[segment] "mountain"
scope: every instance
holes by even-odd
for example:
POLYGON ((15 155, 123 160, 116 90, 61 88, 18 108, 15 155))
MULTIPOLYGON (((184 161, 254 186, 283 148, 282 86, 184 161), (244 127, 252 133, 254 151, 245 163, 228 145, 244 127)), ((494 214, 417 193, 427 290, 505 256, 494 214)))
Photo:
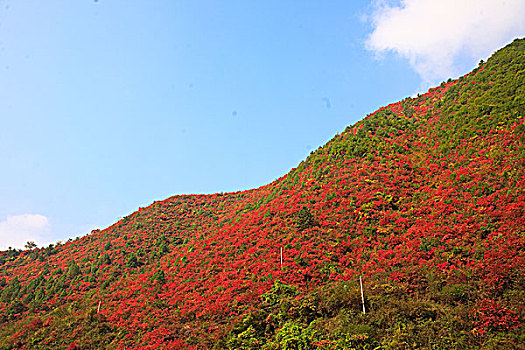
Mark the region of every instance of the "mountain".
POLYGON ((140 209, 109 227, 65 243, 23 251, 15 250, 0 252, 0 349, 423 349, 525 349, 525 105, 525 39, 519 39, 502 49, 466 76, 446 82, 422 95, 383 107, 342 132, 283 177, 257 189, 242 192, 175 196, 140 209))

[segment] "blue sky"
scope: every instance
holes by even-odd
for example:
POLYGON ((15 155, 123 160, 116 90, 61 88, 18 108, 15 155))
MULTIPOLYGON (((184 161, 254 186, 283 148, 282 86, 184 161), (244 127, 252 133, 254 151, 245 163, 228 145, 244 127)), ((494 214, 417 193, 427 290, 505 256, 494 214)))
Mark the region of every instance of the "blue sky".
POLYGON ((525 14, 525 1, 515 0, 494 8, 489 0, 476 1, 476 11, 472 11, 472 1, 434 1, 247 1, 31 0, 0 0, 0 250, 10 246, 20 248, 30 239, 42 245, 89 233, 92 228, 104 228, 140 207, 176 194, 228 192, 258 187, 279 178, 334 135, 380 107, 421 91, 438 82, 466 73, 495 50, 525 33, 522 19, 525 14), (458 26, 456 18, 470 18, 471 26, 458 26), (442 31, 433 27, 435 18, 447 27, 442 31), (489 24, 487 31, 479 30, 481 23, 489 24))

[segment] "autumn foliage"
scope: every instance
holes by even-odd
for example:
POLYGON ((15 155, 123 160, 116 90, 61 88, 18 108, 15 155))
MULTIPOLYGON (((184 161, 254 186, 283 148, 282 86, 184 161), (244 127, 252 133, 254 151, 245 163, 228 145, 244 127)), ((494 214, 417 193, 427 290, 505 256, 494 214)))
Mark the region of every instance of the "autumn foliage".
POLYGON ((425 94, 383 107, 333 138, 286 175, 265 186, 244 192, 175 196, 140 209, 111 226, 67 243, 24 251, 14 250, 0 252, 0 349, 339 349, 412 349, 523 348, 525 302, 525 40, 516 40, 464 77, 444 83, 425 94), (363 276, 367 313, 363 315, 358 278, 363 276))

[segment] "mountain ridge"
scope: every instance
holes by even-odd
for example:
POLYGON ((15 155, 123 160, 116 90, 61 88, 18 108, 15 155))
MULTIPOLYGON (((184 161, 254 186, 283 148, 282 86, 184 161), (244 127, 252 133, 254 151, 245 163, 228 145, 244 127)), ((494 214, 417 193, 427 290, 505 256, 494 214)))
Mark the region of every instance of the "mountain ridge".
POLYGON ((450 80, 416 98, 409 98, 383 107, 337 135, 284 176, 254 190, 204 195, 176 195, 142 208, 105 229, 65 244, 23 252, 12 250, 0 253, 0 349, 27 348, 134 348, 299 349, 520 348, 525 339, 523 331, 525 272, 525 125, 525 40, 520 39, 500 50, 472 72, 456 80, 450 80), (367 315, 361 314, 360 292, 355 280, 361 276, 365 283, 367 315))

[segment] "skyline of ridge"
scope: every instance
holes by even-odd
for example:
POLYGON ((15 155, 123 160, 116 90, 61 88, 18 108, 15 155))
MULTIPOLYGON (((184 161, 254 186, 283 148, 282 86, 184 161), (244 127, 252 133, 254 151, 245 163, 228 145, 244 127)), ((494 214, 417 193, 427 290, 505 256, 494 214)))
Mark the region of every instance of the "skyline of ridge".
POLYGON ((523 1, 509 1, 496 9, 491 1, 476 2, 479 13, 446 0, 438 12, 432 2, 382 3, 368 1, 301 4, 214 4, 208 1, 191 4, 161 2, 154 5, 137 1, 126 7, 124 3, 103 1, 67 4, 57 0, 41 3, 30 1, 7 1, 0 7, 1 39, 0 62, 4 76, 0 113, 4 127, 0 130, 1 160, 4 170, 0 175, 0 249, 21 248, 29 240, 45 245, 103 228, 140 207, 176 194, 229 192, 258 187, 282 176, 337 133, 381 107, 429 87, 427 71, 423 72, 420 63, 427 62, 433 51, 427 49, 427 42, 439 43, 439 49, 456 59, 439 68, 440 80, 456 77, 442 74, 464 74, 517 35, 525 36, 525 27, 518 14, 525 13, 523 1), (432 32, 433 22, 423 20, 453 13, 466 19, 463 24, 443 22, 445 30, 432 32), (421 37, 409 37, 404 31, 416 25, 421 37), (471 36, 473 28, 486 21, 483 31, 471 36), (491 30, 491 35, 477 35, 491 30), (408 50, 407 39, 413 44, 408 50))

